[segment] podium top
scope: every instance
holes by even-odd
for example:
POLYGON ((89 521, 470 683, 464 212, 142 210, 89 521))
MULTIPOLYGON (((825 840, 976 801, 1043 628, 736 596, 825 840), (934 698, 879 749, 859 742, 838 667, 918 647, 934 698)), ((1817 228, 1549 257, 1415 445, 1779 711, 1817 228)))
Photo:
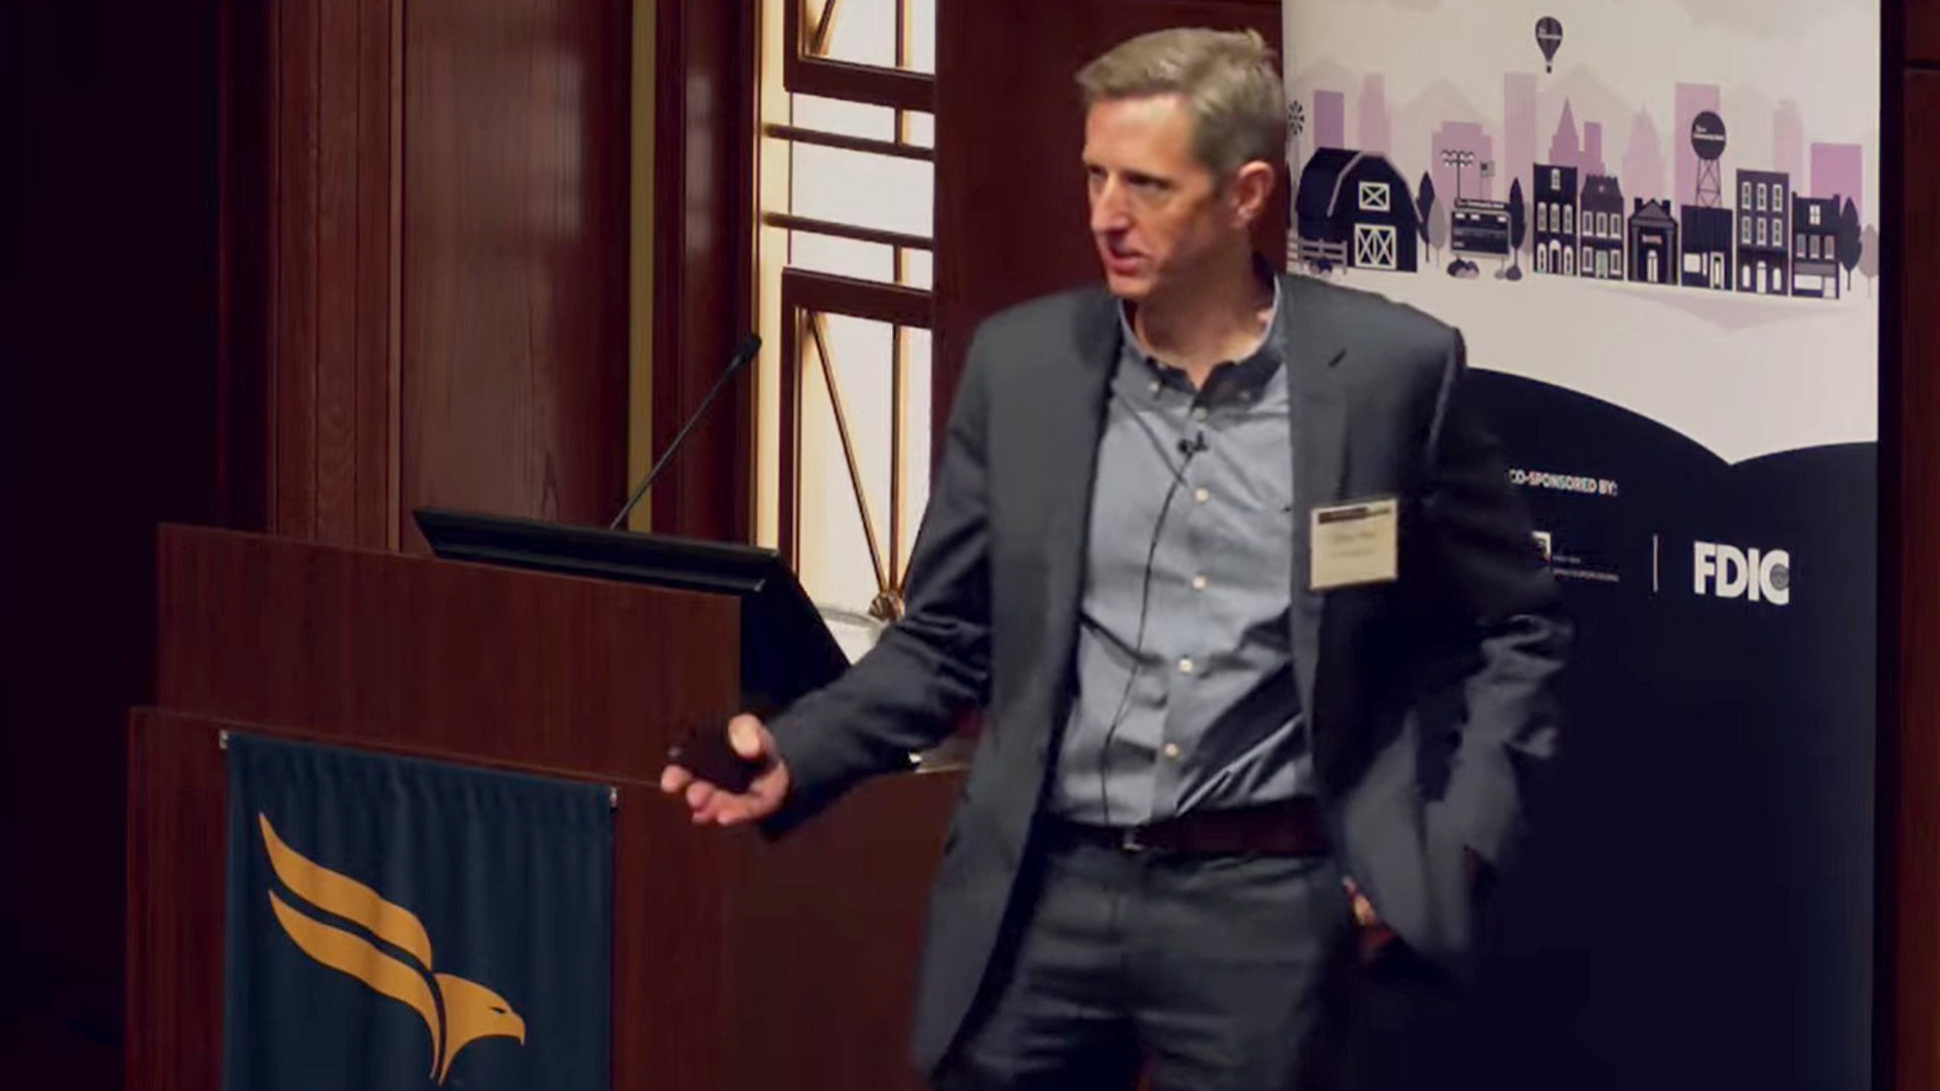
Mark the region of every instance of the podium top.
POLYGON ((846 655, 778 552, 754 546, 552 523, 519 518, 420 507, 413 516, 437 557, 449 559, 635 583, 735 597, 741 604, 742 707, 764 717, 782 710, 795 700, 835 679, 849 664, 846 655))

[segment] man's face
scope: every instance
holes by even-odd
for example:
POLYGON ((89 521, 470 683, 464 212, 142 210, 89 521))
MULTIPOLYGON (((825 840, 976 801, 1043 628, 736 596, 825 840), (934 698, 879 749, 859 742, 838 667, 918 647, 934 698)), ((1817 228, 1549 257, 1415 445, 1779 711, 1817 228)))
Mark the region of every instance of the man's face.
POLYGON ((1140 302, 1189 280, 1215 256, 1226 252, 1247 229, 1245 221, 1210 170, 1198 160, 1191 148, 1193 121, 1182 98, 1169 94, 1100 102, 1088 110, 1083 161, 1087 172, 1091 229, 1111 292, 1122 298, 1140 302))

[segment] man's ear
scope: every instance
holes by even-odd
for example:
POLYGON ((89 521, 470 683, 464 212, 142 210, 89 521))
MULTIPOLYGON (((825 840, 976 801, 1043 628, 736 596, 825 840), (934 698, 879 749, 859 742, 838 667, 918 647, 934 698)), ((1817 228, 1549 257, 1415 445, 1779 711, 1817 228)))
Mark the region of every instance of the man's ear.
POLYGON ((1278 172, 1272 164, 1262 160, 1252 160, 1239 167, 1232 179, 1229 190, 1233 213, 1242 224, 1250 226, 1264 214, 1276 185, 1278 172))

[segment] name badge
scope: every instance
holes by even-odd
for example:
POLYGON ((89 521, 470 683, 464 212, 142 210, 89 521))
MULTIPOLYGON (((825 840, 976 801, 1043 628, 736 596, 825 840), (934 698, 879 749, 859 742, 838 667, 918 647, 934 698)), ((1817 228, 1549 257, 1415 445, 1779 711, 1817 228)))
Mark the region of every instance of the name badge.
POLYGON ((1398 578, 1398 502, 1393 499, 1382 499, 1313 509, 1311 513, 1311 589, 1317 591, 1363 584, 1393 582, 1398 578))

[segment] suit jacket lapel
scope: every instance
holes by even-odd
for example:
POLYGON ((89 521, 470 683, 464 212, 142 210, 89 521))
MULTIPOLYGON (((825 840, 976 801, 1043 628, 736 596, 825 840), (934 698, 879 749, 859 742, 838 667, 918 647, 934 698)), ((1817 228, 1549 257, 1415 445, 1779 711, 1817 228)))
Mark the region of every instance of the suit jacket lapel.
POLYGON ((1067 713, 1071 691, 1069 666, 1075 643, 1087 544, 1091 499, 1109 384, 1121 346, 1120 320, 1115 298, 1102 291, 1086 294, 1079 306, 1068 360, 1051 362, 1064 365, 1050 368, 1040 393, 1054 399, 1051 419, 1069 423, 1048 439, 1042 472, 1047 475, 1047 518, 1045 522, 1045 664, 1054 671, 1050 693, 1052 737, 1057 734, 1067 713))
POLYGON ((1337 368, 1345 352, 1346 334, 1325 305, 1324 289, 1300 277, 1288 276, 1282 279, 1282 301, 1289 309, 1284 327, 1283 357, 1287 371, 1293 458, 1293 577, 1292 646, 1295 671, 1303 703, 1311 718, 1319 651, 1319 638, 1325 595, 1311 588, 1311 511, 1339 500, 1347 466, 1347 407, 1337 368))

